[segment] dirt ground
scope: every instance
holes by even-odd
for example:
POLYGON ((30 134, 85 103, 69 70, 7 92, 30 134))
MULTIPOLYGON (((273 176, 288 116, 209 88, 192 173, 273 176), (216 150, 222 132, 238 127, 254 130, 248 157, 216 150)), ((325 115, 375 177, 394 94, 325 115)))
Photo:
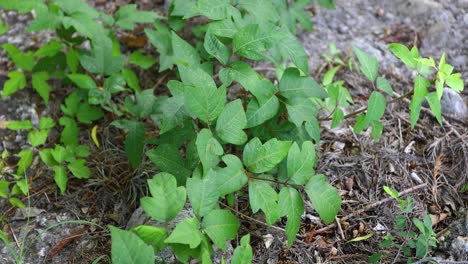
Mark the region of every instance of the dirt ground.
MULTIPOLYGON (((288 250, 284 233, 285 221, 280 221, 270 228, 262 223, 262 215, 250 215, 248 210, 239 209, 242 233, 251 233, 255 263, 367 263, 368 257, 379 251, 385 253, 381 263, 406 263, 406 257, 395 247, 378 250, 385 235, 394 235, 395 217, 400 211, 397 203, 383 191, 383 186, 389 186, 414 199, 414 217, 421 217, 427 211, 430 215, 440 244, 430 255, 439 263, 443 261, 468 261, 468 228, 467 191, 461 191, 468 181, 468 89, 460 97, 444 95, 443 103, 444 121, 441 127, 427 109, 422 111, 420 120, 415 129, 410 129, 408 101, 390 104, 383 119, 384 131, 379 142, 375 143, 368 131, 354 136, 350 123, 331 130, 326 122, 322 123, 319 161, 317 171, 326 175, 331 183, 340 190, 343 204, 335 223, 324 225, 310 203, 306 202, 302 225, 297 241, 288 250), (371 233, 371 237, 362 241, 347 243, 351 239, 371 233), (465 107, 454 108, 453 100, 460 100, 465 107)), ((89 263, 101 256, 110 255, 110 235, 101 228, 75 221, 88 221, 104 227, 109 224, 121 227, 131 227, 147 220, 138 207, 138 197, 146 193, 145 180, 156 173, 148 160, 135 172, 131 171, 118 138, 120 131, 102 124, 100 138, 103 145, 99 150, 89 143, 92 153, 89 163, 93 172, 91 179, 86 181, 70 180, 66 194, 60 196, 53 180, 53 172, 35 162, 27 176, 33 179, 30 199, 23 201, 31 207, 28 211, 11 207, 5 200, 0 200, 0 227, 11 239, 17 250, 24 243, 24 263, 89 263)), ((412 73, 387 50, 388 43, 395 42, 415 44, 420 47, 420 54, 438 59, 444 51, 448 61, 468 84, 468 1, 404 0, 387 1, 383 0, 336 0, 336 11, 315 7, 314 31, 300 33, 299 37, 310 56, 311 75, 320 80, 327 66, 322 54, 327 53, 329 44, 333 42, 345 58, 350 55, 352 47, 356 46, 378 58, 380 65, 380 74, 389 79, 396 93, 403 94, 412 88, 412 73)), ((52 100, 58 100, 45 109, 36 94, 27 89, 9 98, 2 98, 0 102, 0 121, 30 119, 37 123, 40 116, 56 116, 60 100, 67 92, 67 88, 54 82, 52 100)), ((37 34, 23 32, 32 17, 28 15, 19 16, 12 12, 0 11, 3 21, 10 25, 10 31, 0 38, 0 44, 10 42, 24 49, 33 48, 49 39, 48 31, 37 34)), ((370 88, 363 75, 354 71, 342 70, 337 77, 343 80, 355 99, 355 109, 367 103, 370 88)), ((0 153, 4 148, 15 154, 27 146, 25 134, 0 129, 0 153)), ((90 1, 103 11, 112 12, 122 3, 135 2, 147 10, 163 10, 168 5, 162 1, 117 1, 90 1)), ((149 86, 167 81, 167 75, 157 73, 157 68, 141 77, 149 86)), ((5 51, 0 52, 0 85, 5 81, 8 65, 5 51)), ((0 242, 0 263, 15 263, 6 247, 0 242)), ((257 65, 258 69, 267 76, 275 77, 270 65, 257 65)), ((161 261, 174 262, 174 257, 167 251, 157 256, 161 261)), ((82 142, 91 142, 87 132, 81 135, 82 142)), ((237 242, 232 240, 232 248, 223 254, 228 258, 237 242)), ((246 197, 239 197, 240 201, 248 205, 246 197)), ((183 214, 191 214, 190 208, 185 208, 183 214)), ((110 262, 104 256, 100 263, 110 262)), ((59 134, 55 130, 50 139, 59 134)), ((219 262, 221 252, 215 256, 219 262)))

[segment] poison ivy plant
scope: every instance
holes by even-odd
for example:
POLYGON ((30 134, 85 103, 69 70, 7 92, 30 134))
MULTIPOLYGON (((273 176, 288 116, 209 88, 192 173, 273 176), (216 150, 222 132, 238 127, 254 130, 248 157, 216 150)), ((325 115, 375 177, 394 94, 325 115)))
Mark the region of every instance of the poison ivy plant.
MULTIPOLYGON (((286 237, 291 248, 300 229, 306 197, 326 225, 338 218, 342 201, 338 189, 327 181, 327 177, 315 170, 319 154, 321 121, 330 121, 331 128, 339 126, 343 120, 354 118, 354 132, 358 133, 370 127, 373 138, 377 141, 385 128, 381 120, 389 103, 411 96, 410 117, 412 128, 419 118, 421 107, 426 99, 438 122, 442 122, 440 99, 445 85, 458 92, 465 88, 460 74, 441 57, 437 65, 434 59, 421 57, 417 48, 409 49, 401 44, 391 44, 389 48, 402 62, 417 73, 412 90, 397 98, 390 81, 380 76, 378 60, 358 47, 354 48, 359 70, 368 81, 369 96, 367 106, 349 114, 349 106, 355 103, 344 81, 337 78, 341 69, 355 67, 355 60, 344 56, 331 43, 329 55, 324 56, 330 65, 319 82, 310 76, 308 55, 295 35, 298 25, 307 30, 312 29, 308 8, 313 4, 312 0, 286 1, 172 0, 167 17, 148 11, 139 11, 134 4, 121 6, 112 16, 95 10, 82 1, 61 0, 41 1, 29 0, 22 3, 0 0, 0 7, 24 13, 34 11, 36 16, 29 27, 30 31, 53 30, 57 34, 49 43, 34 50, 21 50, 9 43, 2 45, 13 63, 2 91, 2 96, 10 96, 19 90, 32 87, 45 103, 62 99, 50 84, 52 80, 59 80, 71 88, 60 104, 61 114, 55 119, 43 117, 36 126, 29 120, 8 123, 8 129, 26 130, 31 147, 18 153, 19 163, 10 180, 0 180, 0 196, 8 199, 13 206, 24 206, 19 198, 28 192, 28 170, 36 154, 54 173, 54 179, 62 195, 66 190, 69 177, 84 179, 91 177, 93 172, 86 166, 86 158, 91 155, 84 135, 90 133, 94 143, 99 149, 99 128, 109 124, 121 130, 123 146, 132 169, 139 172, 152 164, 160 172, 147 181, 149 192, 139 201, 145 212, 162 226, 141 225, 128 230, 110 226, 112 263, 153 263, 155 254, 169 247, 180 262, 186 263, 195 259, 202 263, 210 263, 215 246, 223 250, 239 236, 240 222, 234 205, 247 200, 253 218, 264 219, 267 225, 275 225, 281 217, 286 221, 286 237), (116 31, 130 31, 143 22, 147 41, 156 48, 150 51, 128 49, 116 31), (274 65, 276 77, 268 78, 257 71, 256 64, 265 62, 274 65), (143 74, 153 75, 157 67, 160 80, 153 88, 138 78, 143 74), (202 16, 202 25, 191 26, 193 35, 184 29, 187 19, 202 16), (61 133, 56 141, 48 136, 53 128, 61 133), (194 211, 189 217, 180 213, 185 209, 194 211)), ((233 254, 231 263, 250 263, 254 257, 247 233, 242 237, 233 254)), ((420 256, 431 234, 427 225, 415 220, 414 224, 427 235, 413 246, 420 256)), ((318 0, 320 6, 335 8, 333 0, 318 0)), ((0 35, 8 26, 0 24, 0 35)))

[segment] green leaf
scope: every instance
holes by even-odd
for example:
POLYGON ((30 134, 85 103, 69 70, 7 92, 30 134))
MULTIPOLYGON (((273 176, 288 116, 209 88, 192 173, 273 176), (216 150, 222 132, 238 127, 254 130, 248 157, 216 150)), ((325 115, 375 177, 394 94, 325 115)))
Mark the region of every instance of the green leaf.
POLYGON ((288 119, 298 127, 302 125, 306 121, 311 121, 315 116, 318 112, 317 107, 308 99, 299 97, 295 97, 286 101, 286 108, 288 112, 288 119))
POLYGON ((201 161, 203 168, 204 175, 208 174, 208 171, 219 163, 219 157, 224 153, 223 149, 221 145, 213 136, 209 129, 202 129, 197 136, 196 143, 197 151, 201 161))
POLYGON ((273 95, 266 102, 261 103, 257 100, 253 98, 248 104, 246 113, 247 119, 247 128, 255 127, 274 117, 277 113, 279 109, 279 101, 277 97, 273 95))
POLYGON ((78 127, 75 120, 71 118, 65 116, 60 118, 59 123, 60 125, 64 127, 64 128, 61 134, 61 142, 65 144, 66 145, 78 145, 78 127))
POLYGON ((247 234, 241 238, 241 244, 235 249, 232 257, 231 264, 250 264, 252 263, 253 255, 252 249, 249 243, 250 243, 250 234, 247 234))
POLYGON ((28 181, 28 179, 23 179, 21 180, 16 182, 16 186, 18 186, 18 187, 22 193, 22 194, 27 195, 29 190, 28 181))
POLYGON ((213 170, 210 170, 206 176, 202 179, 194 177, 187 179, 187 194, 189 198, 191 204, 196 215, 200 217, 205 216, 218 206, 218 202, 219 192, 216 186, 216 175, 213 170))
POLYGON ((462 79, 461 78, 461 73, 454 73, 447 77, 446 81, 447 85, 457 92, 460 92, 464 90, 464 84, 462 79))
POLYGON ((21 151, 17 154, 20 159, 17 164, 18 166, 16 174, 19 176, 23 175, 29 168, 32 163, 33 157, 33 151, 29 149, 26 149, 21 151))
POLYGON ((157 29, 156 31, 149 29, 145 29, 145 33, 149 40, 156 48, 159 54, 159 73, 167 69, 171 69, 174 63, 172 46, 171 33, 163 24, 159 23, 154 23, 155 28, 157 29))
POLYGON ((29 132, 28 135, 28 140, 32 147, 36 147, 41 145, 45 143, 47 139, 49 133, 49 129, 44 129, 46 130, 34 130, 29 132))
POLYGON ((77 50, 73 49, 70 48, 66 53, 66 60, 67 64, 70 69, 72 73, 76 73, 78 71, 79 63, 79 54, 77 50))
POLYGON ((7 129, 18 131, 16 130, 28 130, 33 128, 33 126, 31 120, 24 120, 22 121, 12 121, 7 124, 7 129))
POLYGON ((60 107, 63 113, 71 117, 75 116, 78 110, 78 107, 80 103, 80 100, 78 96, 78 91, 76 90, 70 94, 65 100, 64 105, 63 103, 60 107))
POLYGON ((238 24, 235 23, 231 17, 219 21, 215 21, 208 24, 208 28, 207 32, 211 32, 212 34, 216 36, 223 37, 231 39, 234 38, 234 37, 238 30, 238 24))
POLYGON ((9 186, 10 183, 8 181, 4 180, 0 180, 0 197, 7 198, 8 198, 8 194, 9 186))
POLYGON ((211 55, 215 57, 220 63, 224 65, 228 63, 229 61, 230 56, 230 52, 228 48, 214 35, 209 31, 207 31, 205 35, 204 43, 204 47, 207 52, 211 55))
POLYGON ((185 104, 184 96, 175 96, 169 98, 162 103, 161 107, 163 114, 162 121, 160 127, 160 134, 163 134, 173 129, 173 128, 183 126, 184 122, 189 116, 187 108, 185 104))
POLYGON ((178 185, 185 185, 186 180, 191 174, 191 170, 187 166, 184 160, 181 158, 179 150, 176 146, 168 144, 162 144, 155 149, 147 151, 146 154, 153 163, 162 171, 168 172, 176 177, 178 185))
POLYGON ((156 100, 158 99, 154 96, 154 92, 152 89, 148 89, 136 94, 136 99, 137 103, 135 109, 136 112, 138 117, 143 118, 144 118, 148 116, 154 112, 153 107, 157 104, 156 100))
POLYGON ((9 200, 10 204, 14 206, 14 207, 21 208, 26 208, 26 205, 19 199, 15 197, 11 197, 9 200))
POLYGON ((139 84, 139 80, 135 72, 127 68, 123 68, 122 70, 122 74, 128 86, 136 92, 141 92, 141 88, 139 84))
POLYGON ((3 9, 10 10, 16 10, 20 13, 24 14, 36 9, 46 8, 46 7, 42 1, 38 0, 24 0, 19 2, 7 0, 0 0, 0 5, 3 9))
POLYGON ((113 45, 111 38, 109 38, 105 32, 98 32, 93 36, 92 43, 92 51, 91 55, 81 55, 79 59, 82 65, 87 71, 105 76, 111 75, 118 72, 123 68, 124 62, 124 57, 121 55, 114 56, 112 53, 112 49, 113 45))
POLYGON ((359 133, 366 129, 369 124, 365 120, 365 115, 363 114, 361 114, 357 116, 355 120, 355 124, 353 128, 353 129, 355 133, 359 133))
POLYGON ((65 148, 60 145, 55 145, 55 147, 52 151, 51 149, 51 153, 56 162, 61 163, 68 159, 68 158, 70 155, 65 148))
POLYGON ((27 54, 24 54, 17 48, 12 44, 8 43, 2 44, 2 48, 6 50, 8 54, 8 55, 12 60, 16 66, 23 70, 28 71, 32 71, 35 61, 34 54, 30 51, 29 50, 27 54))
POLYGON ((7 32, 9 28, 9 26, 5 24, 2 23, 4 22, 0 20, 0 36, 7 32))
POLYGON ((111 225, 109 225, 111 236, 111 242, 112 240, 111 249, 112 263, 117 264, 153 264, 154 262, 155 255, 152 247, 148 245, 143 241, 134 233, 130 231, 125 231, 111 225))
POLYGON ((264 52, 268 50, 271 46, 280 40, 280 38, 277 29, 272 25, 268 23, 261 26, 257 24, 250 24, 240 29, 235 35, 233 39, 232 49, 234 53, 243 57, 254 60, 262 60, 266 58, 264 52))
POLYGON ((136 232, 141 239, 147 244, 152 245, 152 246, 155 251, 159 251, 165 248, 167 246, 164 242, 164 240, 168 237, 168 233, 166 229, 162 227, 153 226, 145 225, 141 225, 131 229, 131 232, 132 231, 136 232))
POLYGON ((334 3, 334 0, 317 0, 318 4, 323 7, 330 9, 335 9, 336 7, 334 3))
POLYGON ((262 209, 266 217, 266 222, 270 225, 274 224, 277 219, 281 216, 280 209, 277 203, 278 199, 278 195, 274 189, 270 185, 267 181, 254 179, 249 182, 249 199, 253 214, 262 209))
POLYGON ((177 224, 175 228, 168 238, 163 242, 168 243, 175 243, 187 245, 192 249, 198 247, 202 241, 203 234, 199 231, 200 222, 195 218, 187 218, 177 224))
POLYGON ((68 180, 67 175, 66 169, 64 167, 60 166, 55 166, 53 167, 54 171, 54 180, 60 190, 60 193, 63 195, 66 189, 68 180))
POLYGON ((80 88, 87 90, 96 89, 97 89, 97 86, 95 82, 89 75, 83 74, 74 73, 72 74, 67 74, 66 76, 74 83, 80 88))
POLYGON ((311 121, 306 122, 304 126, 309 136, 313 139, 316 144, 319 144, 320 142, 320 127, 317 119, 316 118, 312 118, 311 121))
POLYGON ((383 115, 385 111, 386 105, 386 101, 384 95, 379 92, 373 91, 369 99, 367 111, 366 113, 365 122, 369 123, 372 121, 378 121, 383 115))
POLYGON ((302 149, 299 149, 298 144, 294 142, 291 147, 288 154, 287 163, 287 173, 289 181, 295 184, 302 185, 308 182, 315 173, 314 169, 314 165, 317 159, 314 146, 311 141, 304 141, 302 145, 302 149))
POLYGON ((378 89, 387 93, 388 95, 393 96, 393 90, 390 84, 386 79, 382 77, 378 77, 377 80, 376 85, 378 89))
POLYGON ((55 125, 55 123, 53 119, 49 117, 41 117, 39 121, 39 129, 43 130, 44 129, 50 129, 54 127, 55 125))
POLYGON ((341 67, 342 66, 336 66, 326 72, 323 77, 322 82, 323 85, 326 86, 332 83, 333 81, 333 79, 336 73, 341 67))
POLYGON ((173 220, 178 214, 184 206, 186 201, 186 190, 183 186, 177 187, 176 179, 173 175, 163 172, 156 175, 151 179, 148 180, 148 184, 152 197, 145 197, 141 198, 141 204, 145 212, 154 219, 161 222, 167 222, 173 220))
POLYGON ((247 119, 240 98, 229 103, 225 106, 223 111, 218 118, 216 126, 216 132, 219 137, 226 142, 231 144, 240 145, 244 144, 247 140, 247 135, 243 130, 247 125, 247 119))
POLYGON ((281 95, 289 99, 297 97, 310 98, 308 97, 326 98, 328 95, 324 89, 315 81, 310 77, 302 77, 297 69, 293 68, 289 68, 284 71, 280 81, 279 88, 281 95))
POLYGON ((87 145, 80 145, 74 148, 74 152, 77 157, 88 157, 90 154, 89 150, 87 145))
MULTIPOLYGON (((200 63, 200 57, 198 53, 193 46, 192 46, 184 40, 177 35, 176 33, 172 32, 172 48, 174 53, 174 57, 178 65, 180 65, 186 67, 191 67, 198 66, 200 63)), ((185 82, 184 78, 181 79, 185 82)))
POLYGON ((18 89, 24 89, 26 85, 26 79, 24 73, 20 71, 12 71, 8 72, 8 78, 9 78, 4 84, 4 86, 2 92, 2 96, 8 96, 15 93, 18 89))
POLYGON ((392 189, 387 186, 383 186, 384 191, 392 197, 392 198, 397 199, 398 199, 399 195, 398 191, 392 189))
POLYGON ((55 166, 59 164, 55 161, 55 160, 51 153, 53 149, 47 148, 39 151, 39 154, 41 159, 44 163, 50 167, 54 167, 55 166))
POLYGON ((340 122, 344 119, 344 113, 340 108, 336 107, 333 114, 332 118, 332 122, 330 126, 330 128, 334 128, 338 126, 340 122))
POLYGON ((415 68, 417 64, 417 62, 414 57, 411 53, 406 46, 398 43, 393 43, 389 45, 388 49, 405 64, 411 68, 415 68))
POLYGON ((136 169, 140 164, 142 160, 142 157, 145 139, 145 130, 144 125, 140 122, 134 120, 122 119, 123 120, 118 120, 111 123, 113 125, 119 128, 127 131, 128 133, 125 140, 125 151, 128 158, 133 169, 136 169))
POLYGON ((246 145, 244 149, 243 156, 244 164, 248 167, 249 171, 256 173, 261 173, 269 171, 277 166, 286 156, 288 152, 291 145, 291 141, 280 141, 275 138, 271 139, 262 145, 258 138, 255 138, 250 141, 246 145))
POLYGON ((320 174, 313 177, 306 185, 305 190, 311 201, 315 209, 319 214, 322 220, 327 224, 331 223, 335 218, 340 208, 342 201, 337 189, 335 188, 326 181, 326 177, 320 174))
POLYGON ((151 23, 158 19, 163 18, 155 12, 145 11, 136 11, 137 5, 135 4, 128 4, 121 7, 115 14, 115 24, 121 28, 127 30, 134 30, 134 23, 151 23))
POLYGON ((433 92, 430 93, 425 96, 425 97, 428 102, 431 109, 433 113, 440 125, 442 125, 441 107, 441 103, 438 97, 437 93, 433 92))
POLYGON ((298 69, 302 71, 303 73, 308 74, 309 69, 308 64, 308 56, 301 42, 297 40, 294 35, 288 33, 286 38, 279 41, 275 44, 284 58, 288 58, 296 65, 298 69))
POLYGON ((301 222, 301 217, 304 212, 304 207, 302 197, 300 193, 295 189, 291 187, 283 187, 279 194, 279 200, 278 204, 281 210, 281 215, 287 215, 288 217, 286 225, 286 234, 288 238, 288 246, 291 247, 299 230, 301 222))
POLYGON ((68 168, 75 177, 79 179, 86 179, 90 177, 91 173, 90 169, 85 165, 86 161, 82 159, 77 159, 75 160, 69 164, 68 163, 68 168))
POLYGON ((379 121, 375 120, 371 122, 372 130, 372 132, 371 132, 375 142, 377 142, 379 139, 382 133, 383 129, 383 124, 379 121))
POLYGON ((377 59, 369 55, 360 49, 356 47, 354 47, 354 51, 361 65, 360 71, 372 82, 374 82, 377 77, 378 73, 378 63, 377 59))
POLYGON ((410 104, 410 114, 411 128, 414 128, 418 119, 419 119, 420 111, 422 103, 424 99, 428 92, 428 87, 430 86, 430 82, 426 79, 424 77, 418 76, 415 79, 413 97, 410 104))
POLYGON ((217 118, 224 108, 226 99, 226 87, 222 86, 218 89, 210 76, 200 68, 190 70, 190 74, 194 77, 189 79, 193 82, 192 83, 196 82, 193 87, 189 86, 184 91, 185 102, 192 113, 201 120, 207 123, 217 118), (210 80, 207 82, 203 82, 203 80, 210 80))
POLYGON ((50 87, 48 83, 47 82, 50 78, 48 73, 46 72, 36 72, 32 74, 32 85, 33 87, 36 91, 42 98, 45 102, 47 104, 49 99, 50 87))
POLYGON ((93 121, 101 119, 104 115, 103 111, 99 108, 91 105, 85 102, 86 103, 83 103, 79 104, 77 112, 77 119, 81 122, 87 124, 91 124, 93 121))
POLYGON ((228 0, 199 0, 196 6, 197 8, 197 13, 206 17, 212 20, 221 20, 227 18, 231 11, 232 11, 233 7, 229 4, 231 2, 228 0))
POLYGON ((254 95, 258 102, 263 103, 271 98, 275 93, 277 89, 269 80, 260 75, 255 71, 247 63, 240 61, 234 61, 230 66, 230 68, 227 68, 228 76, 242 85, 242 87, 254 95))
POLYGON ((223 156, 222 160, 227 166, 223 168, 216 168, 216 186, 218 190, 221 197, 235 192, 239 190, 247 183, 248 179, 247 175, 245 173, 243 165, 241 161, 238 157, 230 154, 223 156))
POLYGON ((236 238, 237 234, 240 224, 239 220, 228 210, 219 210, 213 210, 203 218, 202 226, 207 235, 208 235, 218 248, 225 250, 226 248, 226 240, 231 240, 236 238))
POLYGON ((35 53, 34 55, 37 57, 40 56, 44 56, 51 57, 58 53, 58 52, 62 50, 63 47, 62 46, 57 40, 53 39, 51 39, 49 43, 40 47, 35 53))
POLYGON ((129 63, 139 66, 144 69, 148 69, 157 62, 156 61, 156 60, 152 58, 146 56, 142 54, 140 50, 137 50, 130 55, 129 59, 129 63))
POLYGON ((256 21, 260 23, 271 22, 277 22, 279 17, 279 15, 272 1, 266 0, 259 0, 255 1, 245 0, 240 0, 239 3, 242 8, 248 11, 251 15, 255 17, 256 21))

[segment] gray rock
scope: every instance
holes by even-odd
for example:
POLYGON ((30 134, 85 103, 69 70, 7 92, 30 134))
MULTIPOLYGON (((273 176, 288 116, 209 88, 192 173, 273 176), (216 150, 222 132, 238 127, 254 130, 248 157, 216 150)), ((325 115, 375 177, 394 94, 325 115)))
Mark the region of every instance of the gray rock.
POLYGON ((468 237, 466 237, 458 236, 457 238, 452 241, 451 248, 452 253, 455 258, 461 260, 467 260, 468 258, 468 237))
POLYGON ((431 0, 414 0, 410 1, 406 0, 397 0, 395 1, 396 3, 397 11, 401 14, 416 18, 416 17, 423 16, 427 16, 427 14, 438 11, 438 10, 442 9, 442 5, 439 3, 435 1, 431 0))
POLYGON ((444 88, 444 92, 441 100, 442 112, 442 113, 452 115, 461 119, 464 118, 468 117, 468 109, 463 99, 460 94, 457 93, 451 89, 447 88, 444 88))

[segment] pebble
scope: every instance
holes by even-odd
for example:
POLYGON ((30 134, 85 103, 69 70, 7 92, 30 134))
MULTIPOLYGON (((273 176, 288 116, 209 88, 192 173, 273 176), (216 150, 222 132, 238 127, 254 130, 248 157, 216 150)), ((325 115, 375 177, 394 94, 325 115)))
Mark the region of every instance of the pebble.
POLYGON ((460 94, 456 92, 449 88, 444 88, 444 92, 441 100, 442 112, 445 114, 453 115, 456 117, 460 118, 460 119, 468 117, 468 109, 463 99, 460 94))

